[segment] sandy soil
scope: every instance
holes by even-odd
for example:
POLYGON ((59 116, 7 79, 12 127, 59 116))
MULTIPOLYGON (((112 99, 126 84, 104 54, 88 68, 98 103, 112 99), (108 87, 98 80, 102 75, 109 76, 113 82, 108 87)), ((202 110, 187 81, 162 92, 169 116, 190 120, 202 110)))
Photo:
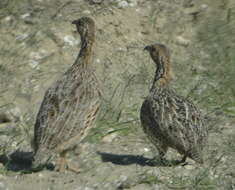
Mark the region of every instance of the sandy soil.
MULTIPOLYGON (((137 190, 188 189, 235 189, 235 147, 234 142, 235 132, 234 105, 226 108, 225 102, 234 102, 234 93, 232 89, 234 69, 231 65, 235 61, 227 62, 227 67, 222 67, 223 56, 229 57, 234 45, 233 30, 223 34, 218 29, 218 36, 211 37, 217 22, 224 28, 233 26, 233 16, 231 7, 235 7, 233 1, 211 0, 200 0, 196 1, 184 0, 131 0, 127 1, 109 0, 94 1, 76 0, 71 1, 41 0, 34 1, 26 0, 9 2, 4 0, 0 4, 0 78, 1 82, 0 91, 0 189, 16 190, 43 189, 94 190, 122 190, 126 189, 137 190), (6 156, 11 155, 17 150, 22 151, 24 156, 31 151, 30 142, 33 132, 33 126, 36 114, 46 88, 57 78, 73 63, 79 51, 80 39, 71 21, 82 16, 91 16, 96 22, 96 40, 94 56, 94 65, 97 75, 103 86, 104 102, 96 127, 76 150, 70 154, 69 159, 71 163, 81 168, 82 172, 78 174, 68 171, 64 173, 59 173, 49 169, 33 173, 24 173, 28 163, 9 161, 6 156), (209 142, 206 147, 205 162, 203 166, 198 165, 189 159, 188 165, 182 166, 178 165, 164 166, 157 162, 153 163, 151 159, 158 154, 148 141, 140 128, 139 117, 139 109, 143 100, 148 92, 154 72, 154 67, 148 54, 143 52, 144 46, 157 42, 165 44, 170 48, 173 74, 172 86, 179 94, 191 97, 199 106, 204 114, 212 112, 208 121, 210 132, 209 142), (213 62, 216 55, 220 55, 218 64, 213 62), (210 51, 213 46, 218 52, 210 51), (221 73, 226 73, 221 81, 221 73), (230 49, 224 52, 228 45, 230 49)), ((168 154, 169 159, 177 160, 181 156, 171 149, 168 154)))

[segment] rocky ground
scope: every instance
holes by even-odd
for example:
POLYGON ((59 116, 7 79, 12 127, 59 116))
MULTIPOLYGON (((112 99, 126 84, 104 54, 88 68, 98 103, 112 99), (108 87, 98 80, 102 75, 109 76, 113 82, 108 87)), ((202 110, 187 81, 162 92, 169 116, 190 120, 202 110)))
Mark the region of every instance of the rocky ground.
MULTIPOLYGON (((11 0, 1 0, 0 5, 0 144, 0 189, 19 190, 36 189, 103 190, 128 189, 135 190, 180 189, 235 189, 235 85, 235 59, 234 50, 235 46, 234 11, 235 3, 231 0, 105 0, 11 0), (71 163, 80 167, 83 172, 76 174, 71 172, 59 173, 54 171, 49 168, 39 172, 31 173, 25 172, 29 164, 18 160, 10 160, 8 156, 21 155, 26 156, 31 150, 30 143, 33 133, 33 126, 36 114, 45 91, 55 79, 59 77, 74 61, 79 50, 80 38, 71 22, 82 16, 90 16, 96 21, 96 39, 94 61, 94 65, 97 75, 103 86, 103 103, 101 112, 96 126, 80 146, 68 156, 71 163), (188 165, 182 166, 178 165, 164 166, 160 163, 154 163, 150 160, 158 153, 147 140, 140 127, 139 116, 139 111, 141 104, 149 89, 154 72, 154 67, 148 54, 143 52, 144 46, 157 42, 165 44, 170 48, 173 74, 172 86, 179 94, 190 97, 201 109, 208 119, 207 124, 210 129, 209 141, 205 153, 205 164, 201 166, 188 159, 188 165)), ((167 155, 169 160, 175 160, 181 157, 172 149, 167 155)))

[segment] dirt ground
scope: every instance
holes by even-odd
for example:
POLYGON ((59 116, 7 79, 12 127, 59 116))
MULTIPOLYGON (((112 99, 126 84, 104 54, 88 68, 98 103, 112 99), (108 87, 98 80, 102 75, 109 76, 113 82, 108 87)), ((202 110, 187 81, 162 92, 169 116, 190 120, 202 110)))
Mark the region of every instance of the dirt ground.
MULTIPOLYGON (((1 0, 0 5, 0 138, 0 190, 29 190, 33 189, 44 190, 62 189, 75 190, 123 190, 206 189, 222 189, 231 190, 235 189, 235 77, 235 58, 234 53, 235 45, 235 14, 234 9, 235 3, 231 0, 105 0, 1 0), (88 16, 94 19, 96 24, 96 38, 94 56, 94 66, 97 76, 102 84, 103 96, 102 108, 96 126, 80 146, 69 155, 69 161, 74 165, 81 168, 82 172, 78 174, 68 171, 61 173, 53 171, 50 167, 39 172, 25 172, 29 164, 22 161, 10 160, 10 155, 27 155, 31 150, 30 144, 33 134, 33 127, 36 115, 45 91, 51 83, 69 68, 74 61, 79 51, 80 43, 80 38, 71 22, 83 16, 88 16), (147 94, 154 74, 154 67, 148 54, 142 51, 145 46, 157 42, 165 44, 171 50, 171 62, 173 79, 171 85, 181 95, 190 97, 197 104, 208 119, 207 124, 210 129, 209 141, 205 149, 205 163, 201 166, 189 159, 187 165, 183 166, 179 165, 165 166, 150 159, 159 154, 149 142, 140 127, 139 112, 143 99, 147 94)), ((180 155, 171 149, 166 157, 170 160, 180 159, 180 155)))

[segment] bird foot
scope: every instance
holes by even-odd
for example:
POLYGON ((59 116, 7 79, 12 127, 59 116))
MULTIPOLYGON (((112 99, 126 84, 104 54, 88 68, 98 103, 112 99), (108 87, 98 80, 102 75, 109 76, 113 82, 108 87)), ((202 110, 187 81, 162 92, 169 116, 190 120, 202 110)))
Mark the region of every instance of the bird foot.
POLYGON ((69 163, 63 158, 62 158, 56 163, 55 170, 56 171, 61 172, 65 172, 65 168, 66 169, 75 173, 80 173, 81 171, 80 169, 74 166, 69 163))
POLYGON ((67 164, 67 169, 73 172, 79 174, 77 173, 81 173, 81 170, 77 167, 71 164, 67 164))
POLYGON ((55 171, 64 172, 67 164, 67 162, 65 158, 60 158, 57 162, 55 166, 55 171))
POLYGON ((159 157, 155 157, 147 161, 147 165, 155 166, 160 165, 165 165, 163 166, 168 165, 169 165, 169 163, 165 158, 159 157))
POLYGON ((186 163, 187 156, 183 156, 183 158, 181 160, 177 161, 177 164, 183 166, 188 165, 187 161, 186 163))
POLYGON ((188 162, 180 162, 179 164, 180 166, 184 166, 188 165, 188 162))

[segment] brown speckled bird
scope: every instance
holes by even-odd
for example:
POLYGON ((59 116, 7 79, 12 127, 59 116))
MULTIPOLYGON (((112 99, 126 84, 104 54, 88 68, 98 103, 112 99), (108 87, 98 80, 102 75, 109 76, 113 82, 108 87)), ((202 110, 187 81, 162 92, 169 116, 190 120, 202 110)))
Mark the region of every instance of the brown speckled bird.
POLYGON ((74 148, 87 134, 89 129, 93 126, 100 106, 101 94, 99 88, 98 82, 94 73, 92 65, 92 55, 93 45, 95 38, 95 25, 93 20, 87 17, 83 17, 71 23, 77 26, 77 30, 81 37, 81 49, 75 62, 46 92, 37 116, 34 131, 33 147, 34 149, 34 159, 32 165, 32 170, 37 170, 42 168, 58 154, 60 158, 56 165, 56 170, 63 171, 67 164, 68 168, 69 166, 66 162, 66 153, 74 148))
POLYGON ((170 74, 170 57, 168 48, 160 43, 144 47, 149 52, 151 57, 155 63, 157 68, 151 89, 149 95, 145 99, 142 105, 140 113, 140 117, 143 129, 152 143, 155 145, 159 152, 160 159, 163 160, 168 148, 176 149, 179 153, 183 155, 181 162, 185 162, 186 158, 188 157, 199 163, 203 163, 203 158, 202 151, 206 144, 207 140, 207 129, 204 124, 204 120, 201 114, 192 102, 182 97, 177 95, 174 91, 169 88, 170 74))

